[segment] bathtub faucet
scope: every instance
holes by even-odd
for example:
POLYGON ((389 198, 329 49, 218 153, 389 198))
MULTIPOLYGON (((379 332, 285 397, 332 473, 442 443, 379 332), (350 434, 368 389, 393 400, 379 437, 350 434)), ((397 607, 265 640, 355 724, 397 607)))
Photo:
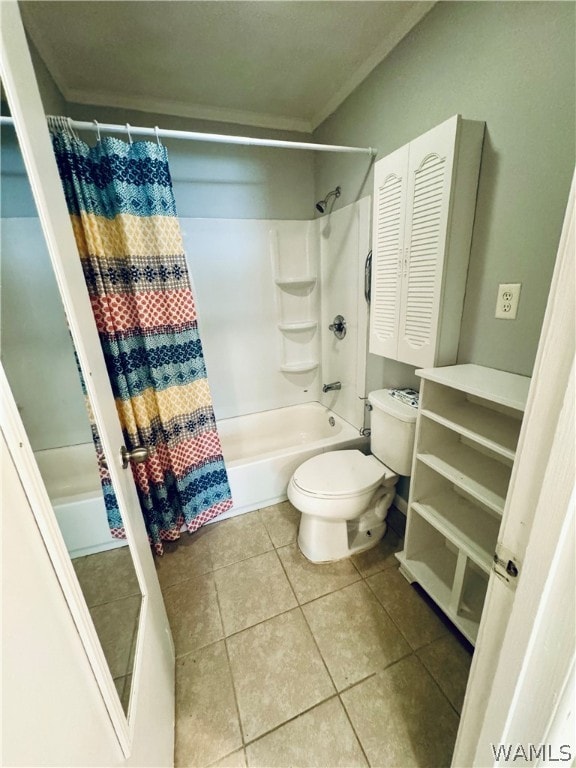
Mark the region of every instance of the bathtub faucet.
POLYGON ((337 390, 341 390, 341 386, 342 386, 340 381, 336 381, 329 384, 324 384, 322 388, 323 393, 326 393, 330 391, 337 390))

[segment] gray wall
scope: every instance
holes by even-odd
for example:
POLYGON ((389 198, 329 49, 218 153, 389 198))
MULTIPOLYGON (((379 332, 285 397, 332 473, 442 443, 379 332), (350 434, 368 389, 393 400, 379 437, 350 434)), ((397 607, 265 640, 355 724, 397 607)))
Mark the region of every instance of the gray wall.
POLYGON ((62 115, 66 114, 66 102, 62 94, 51 75, 30 38, 28 37, 28 44, 42 100, 45 113, 49 115, 62 115))
MULTIPOLYGON (((178 213, 180 217, 211 218, 306 220, 314 216, 314 167, 312 153, 298 150, 248 147, 181 140, 164 140, 169 153, 172 178, 178 213)), ((140 126, 156 126, 173 129, 302 141, 310 141, 311 137, 305 134, 194 120, 178 117, 96 106, 88 106, 68 103, 66 114, 76 119, 123 124, 127 122, 140 126)), ((92 144, 95 140, 95 134, 87 134, 85 138, 92 144)))
MULTIPOLYGON (((465 118, 486 121, 486 134, 458 362, 472 362, 530 376, 532 369, 575 162, 575 4, 560 2, 441 2, 313 135, 317 141, 379 147, 379 159, 458 112, 465 118), (494 319, 497 287, 500 282, 522 282, 522 291, 517 321, 494 319)), ((318 155, 315 160, 317 198, 340 183, 343 192, 338 204, 344 205, 371 191, 372 177, 367 162, 356 157, 318 155)))
MULTIPOLYGON (((0 188, 0 218, 15 217, 37 217, 37 212, 14 128, 10 126, 3 126, 0 147, 0 167, 1 171, 0 188)), ((0 106, 2 115, 10 115, 7 104, 3 101, 0 106)))

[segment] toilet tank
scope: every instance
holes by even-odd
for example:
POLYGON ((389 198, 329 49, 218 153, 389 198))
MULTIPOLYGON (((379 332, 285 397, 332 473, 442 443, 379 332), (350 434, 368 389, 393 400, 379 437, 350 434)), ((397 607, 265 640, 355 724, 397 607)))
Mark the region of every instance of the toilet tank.
POLYGON ((417 409, 400 401, 392 395, 390 389, 382 389, 369 393, 368 400, 372 406, 371 419, 371 442, 370 447, 372 454, 396 473, 400 475, 410 475, 412 468, 412 457, 414 445, 417 409))

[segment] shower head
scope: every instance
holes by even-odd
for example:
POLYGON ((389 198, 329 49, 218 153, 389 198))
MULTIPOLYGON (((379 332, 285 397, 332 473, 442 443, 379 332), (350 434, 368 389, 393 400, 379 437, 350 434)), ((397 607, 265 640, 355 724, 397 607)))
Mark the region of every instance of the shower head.
POLYGON ((324 199, 316 203, 316 210, 322 213, 326 212, 328 200, 332 197, 337 198, 341 195, 341 187, 337 186, 334 190, 328 193, 324 199))

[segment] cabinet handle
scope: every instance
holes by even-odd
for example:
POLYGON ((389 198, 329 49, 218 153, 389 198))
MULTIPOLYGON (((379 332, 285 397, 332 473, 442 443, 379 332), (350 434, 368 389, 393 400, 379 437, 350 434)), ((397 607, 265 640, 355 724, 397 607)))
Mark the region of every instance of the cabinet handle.
POLYGON ((372 250, 370 250, 367 256, 365 261, 364 272, 364 294, 366 302, 369 304, 371 300, 371 278, 372 256, 372 250))

